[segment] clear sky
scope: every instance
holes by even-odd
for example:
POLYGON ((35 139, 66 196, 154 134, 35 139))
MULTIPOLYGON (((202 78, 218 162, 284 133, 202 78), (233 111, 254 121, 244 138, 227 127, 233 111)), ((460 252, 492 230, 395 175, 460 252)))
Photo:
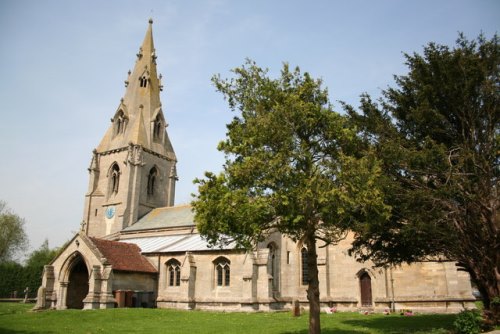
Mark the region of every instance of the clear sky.
POLYGON ((191 180, 202 176, 205 170, 220 171, 224 158, 216 149, 217 143, 225 137, 225 125, 233 117, 220 93, 216 92, 209 79, 218 72, 224 77, 230 76, 230 69, 242 65, 247 57, 277 74, 284 61, 324 80, 332 101, 344 101, 356 105, 360 94, 365 91, 377 97, 382 89, 393 83, 393 74, 405 74, 403 53, 421 52, 424 45, 431 41, 452 46, 460 32, 473 39, 482 31, 489 39, 500 30, 500 0, 379 0, 324 1, 262 0, 243 1, 229 0, 100 1, 0 0, 0 150, 0 200, 6 201, 9 207, 25 219, 32 249, 37 249, 46 237, 51 247, 60 246, 78 230, 82 217, 91 153, 105 133, 125 91, 124 82, 146 31, 149 17, 154 19, 153 30, 159 72, 163 75, 164 90, 161 96, 169 134, 179 161, 176 204, 187 203, 196 189, 191 180))

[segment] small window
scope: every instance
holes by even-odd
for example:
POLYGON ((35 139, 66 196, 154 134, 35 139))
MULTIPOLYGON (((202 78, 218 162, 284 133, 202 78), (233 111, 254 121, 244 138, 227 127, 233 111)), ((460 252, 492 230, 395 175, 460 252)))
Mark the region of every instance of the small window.
POLYGON ((217 286, 229 286, 230 284, 230 262, 228 259, 221 257, 214 261, 215 266, 215 270, 216 282, 217 286))
POLYGON ((278 253, 278 249, 275 243, 273 242, 268 245, 269 252, 268 265, 268 273, 271 275, 272 279, 272 285, 273 291, 278 291, 279 289, 279 268, 278 253))
POLYGON ((308 269, 308 261, 307 250, 306 248, 302 248, 301 253, 301 261, 302 269, 301 271, 302 275, 302 280, 301 278, 302 285, 307 285, 309 284, 308 269))
POLYGON ((118 135, 124 132, 125 128, 125 125, 126 121, 124 113, 120 110, 114 120, 115 124, 115 135, 118 135))
POLYGON ((145 76, 141 76, 143 77, 140 77, 139 82, 140 80, 140 87, 144 88, 147 87, 147 83, 148 81, 146 77, 145 76))
POLYGON ((162 131, 163 125, 160 116, 158 115, 155 120, 154 122, 153 129, 153 139, 159 141, 157 140, 161 140, 162 136, 162 131))
POLYGON ((156 182, 158 175, 158 171, 156 167, 152 167, 148 175, 147 190, 147 195, 150 196, 154 196, 155 194, 156 182))
POLYGON ((117 194, 119 189, 120 169, 117 163, 114 163, 111 168, 109 178, 110 176, 109 187, 109 194, 117 194))
POLYGON ((172 259, 167 262, 167 273, 168 271, 167 282, 168 286, 180 286, 180 262, 174 259, 172 259))

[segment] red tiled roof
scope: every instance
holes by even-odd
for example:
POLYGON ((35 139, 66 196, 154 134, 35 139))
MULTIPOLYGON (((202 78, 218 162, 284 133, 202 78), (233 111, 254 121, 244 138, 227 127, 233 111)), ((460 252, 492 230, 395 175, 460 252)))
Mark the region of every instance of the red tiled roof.
POLYGON ((115 241, 106 240, 90 237, 91 240, 102 254, 109 262, 112 266, 113 270, 124 271, 150 273, 157 273, 157 271, 154 267, 145 257, 141 255, 141 250, 138 246, 134 244, 115 241))

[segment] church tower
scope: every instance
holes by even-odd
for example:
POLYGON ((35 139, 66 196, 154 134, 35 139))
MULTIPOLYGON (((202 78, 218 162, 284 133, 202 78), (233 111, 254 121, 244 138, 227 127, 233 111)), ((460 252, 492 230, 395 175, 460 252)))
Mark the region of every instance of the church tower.
POLYGON ((87 235, 97 237, 112 236, 123 229, 134 224, 141 217, 156 207, 174 206, 175 184, 177 180, 176 165, 177 160, 166 130, 167 125, 160 100, 160 93, 162 89, 161 76, 157 74, 156 57, 152 33, 152 22, 151 18, 143 43, 139 50, 133 71, 128 73, 128 77, 125 83, 126 91, 111 119, 111 123, 100 143, 94 151, 89 169, 89 188, 85 198, 84 218, 82 224, 82 229, 87 235))

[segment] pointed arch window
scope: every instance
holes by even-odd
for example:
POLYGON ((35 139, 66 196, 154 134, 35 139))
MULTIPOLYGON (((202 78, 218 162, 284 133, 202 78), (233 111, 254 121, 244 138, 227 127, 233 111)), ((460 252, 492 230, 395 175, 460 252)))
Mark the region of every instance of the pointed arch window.
POLYGON ((152 167, 149 172, 148 176, 147 189, 147 195, 150 196, 154 196, 155 194, 156 184, 158 176, 158 171, 156 167, 152 167))
POLYGON ((114 195, 118 193, 119 188, 120 174, 120 169, 117 163, 115 162, 112 166, 110 170, 109 177, 109 193, 110 195, 114 195))
POLYGON ((114 136, 124 133, 126 125, 127 120, 125 115, 123 111, 121 109, 116 115, 113 121, 115 123, 114 128, 114 136))
POLYGON ((141 76, 139 79, 140 83, 140 87, 144 88, 147 87, 148 79, 147 80, 146 76, 141 76))
POLYGON ((301 249, 301 281, 302 285, 308 285, 309 283, 308 270, 308 257, 307 250, 305 247, 301 249))
POLYGON ((155 119, 153 123, 153 139, 157 141, 159 141, 162 139, 162 135, 163 123, 159 114, 155 119))
POLYGON ((215 277, 216 285, 220 287, 225 286, 229 286, 230 284, 230 261, 227 259, 223 257, 219 257, 214 261, 215 269, 215 277))
POLYGON ((272 287, 274 291, 278 290, 279 288, 279 265, 277 248, 276 243, 272 242, 267 246, 269 250, 268 267, 268 272, 272 277, 273 278, 272 283, 272 287))
POLYGON ((168 276, 167 274, 167 285, 171 287, 178 286, 180 286, 180 274, 181 266, 180 262, 175 259, 171 259, 166 263, 168 276))

